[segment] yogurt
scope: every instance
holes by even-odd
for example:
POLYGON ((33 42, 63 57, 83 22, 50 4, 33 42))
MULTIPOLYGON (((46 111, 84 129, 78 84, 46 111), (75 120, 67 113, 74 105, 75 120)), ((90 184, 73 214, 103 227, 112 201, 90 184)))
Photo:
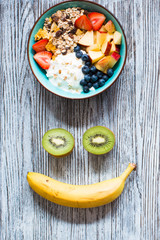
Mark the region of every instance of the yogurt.
POLYGON ((80 84, 80 79, 81 81, 84 77, 84 75, 82 72, 82 68, 84 64, 82 60, 77 58, 75 55, 75 53, 74 52, 66 55, 62 55, 62 54, 57 56, 54 61, 52 59, 50 65, 50 66, 48 70, 46 70, 47 72, 46 76, 47 76, 53 85, 62 89, 65 91, 69 91, 75 93, 80 93, 82 90, 82 88, 80 84))

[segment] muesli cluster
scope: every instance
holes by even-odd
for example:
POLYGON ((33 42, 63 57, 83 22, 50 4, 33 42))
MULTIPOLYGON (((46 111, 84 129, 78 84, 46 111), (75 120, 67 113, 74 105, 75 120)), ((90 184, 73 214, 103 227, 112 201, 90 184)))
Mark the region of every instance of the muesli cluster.
POLYGON ((53 85, 61 88, 66 91, 79 93, 83 90, 84 94, 90 91, 104 86, 106 82, 114 73, 113 68, 120 58, 120 48, 122 36, 120 32, 116 31, 115 25, 111 20, 107 21, 104 14, 97 12, 89 12, 78 7, 76 7, 63 10, 59 10, 51 15, 51 17, 45 19, 43 29, 40 29, 35 36, 35 41, 38 41, 32 46, 36 53, 33 57, 41 67, 47 71, 47 76, 53 85))
MULTIPOLYGON (((55 57, 56 55, 63 53, 61 54, 65 55, 68 53, 73 52, 74 47, 75 47, 80 39, 84 34, 87 31, 78 29, 74 26, 75 21, 86 12, 83 9, 79 8, 69 8, 65 10, 59 10, 50 17, 45 19, 44 27, 43 28, 43 32, 46 32, 47 36, 49 40, 48 46, 46 46, 47 50, 53 52, 55 57), (54 47, 54 49, 52 45, 56 46, 54 47)), ((40 29, 38 33, 35 36, 35 40, 39 40, 39 35, 41 35, 42 30, 40 29)))

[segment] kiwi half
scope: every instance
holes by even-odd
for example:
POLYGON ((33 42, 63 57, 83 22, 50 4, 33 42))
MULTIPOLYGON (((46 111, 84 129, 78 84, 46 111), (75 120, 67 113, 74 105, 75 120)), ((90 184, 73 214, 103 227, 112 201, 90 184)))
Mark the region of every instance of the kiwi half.
POLYGON ((52 155, 56 157, 62 157, 67 155, 72 152, 72 151, 74 147, 74 139, 72 135, 67 130, 60 128, 56 128, 48 131, 44 134, 42 141, 42 145, 47 152, 52 155))
POLYGON ((101 126, 96 126, 89 129, 84 133, 83 138, 83 145, 85 149, 89 152, 93 154, 98 155, 104 154, 110 151, 113 147, 115 143, 115 137, 112 131, 105 127, 101 126))

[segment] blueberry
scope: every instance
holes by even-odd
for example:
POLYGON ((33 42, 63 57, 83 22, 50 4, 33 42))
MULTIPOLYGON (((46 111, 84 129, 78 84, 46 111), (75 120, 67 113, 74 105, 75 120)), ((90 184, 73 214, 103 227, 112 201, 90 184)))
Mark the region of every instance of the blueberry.
POLYGON ((78 44, 75 48, 74 46, 74 52, 79 52, 81 49, 79 45, 78 44))
POLYGON ((91 66, 91 62, 90 61, 86 61, 85 64, 87 66, 91 66))
POLYGON ((96 73, 97 71, 96 67, 94 66, 93 65, 90 69, 90 70, 92 73, 96 73))
POLYGON ((87 86, 90 88, 94 85, 90 82, 86 84, 88 85, 87 86))
POLYGON ((85 53, 82 57, 83 62, 84 61, 88 61, 89 60, 89 56, 86 54, 85 53))
POLYGON ((88 66, 84 66, 82 67, 82 71, 84 74, 88 74, 90 71, 89 67, 88 66))
POLYGON ((113 69, 109 68, 107 71, 107 74, 110 78, 114 73, 113 69))
POLYGON ((83 86, 87 85, 87 83, 83 78, 80 82, 80 85, 83 86))
POLYGON ((98 81, 100 87, 104 86, 105 84, 105 80, 103 78, 98 81))
POLYGON ((93 84, 93 87, 96 89, 100 88, 99 87, 99 86, 98 82, 97 82, 93 84))
POLYGON ((94 83, 98 80, 98 78, 95 74, 91 76, 91 82, 94 83))
POLYGON ((84 93, 88 93, 89 91, 89 87, 88 86, 84 86, 83 89, 84 93))
POLYGON ((99 70, 96 74, 99 79, 103 78, 103 73, 100 71, 99 70))
POLYGON ((85 81, 88 82, 91 80, 91 76, 88 74, 87 73, 84 77, 85 81))
POLYGON ((106 75, 103 75, 103 79, 105 80, 105 82, 110 78, 106 75))
POLYGON ((83 54, 82 51, 78 51, 77 53, 76 51, 76 56, 77 58, 81 58, 83 54))

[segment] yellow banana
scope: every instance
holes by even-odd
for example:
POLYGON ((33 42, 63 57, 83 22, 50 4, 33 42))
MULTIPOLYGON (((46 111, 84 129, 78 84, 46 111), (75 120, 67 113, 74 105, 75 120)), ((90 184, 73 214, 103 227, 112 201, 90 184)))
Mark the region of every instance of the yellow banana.
POLYGON ((136 165, 130 163, 125 171, 119 177, 93 184, 87 185, 73 185, 60 182, 46 176, 42 174, 33 172, 29 172, 27 175, 27 179, 30 186, 33 190, 41 196, 50 201, 64 206, 79 208, 88 208, 101 206, 113 201, 122 193, 124 186, 126 180, 129 175, 136 167, 136 165))

